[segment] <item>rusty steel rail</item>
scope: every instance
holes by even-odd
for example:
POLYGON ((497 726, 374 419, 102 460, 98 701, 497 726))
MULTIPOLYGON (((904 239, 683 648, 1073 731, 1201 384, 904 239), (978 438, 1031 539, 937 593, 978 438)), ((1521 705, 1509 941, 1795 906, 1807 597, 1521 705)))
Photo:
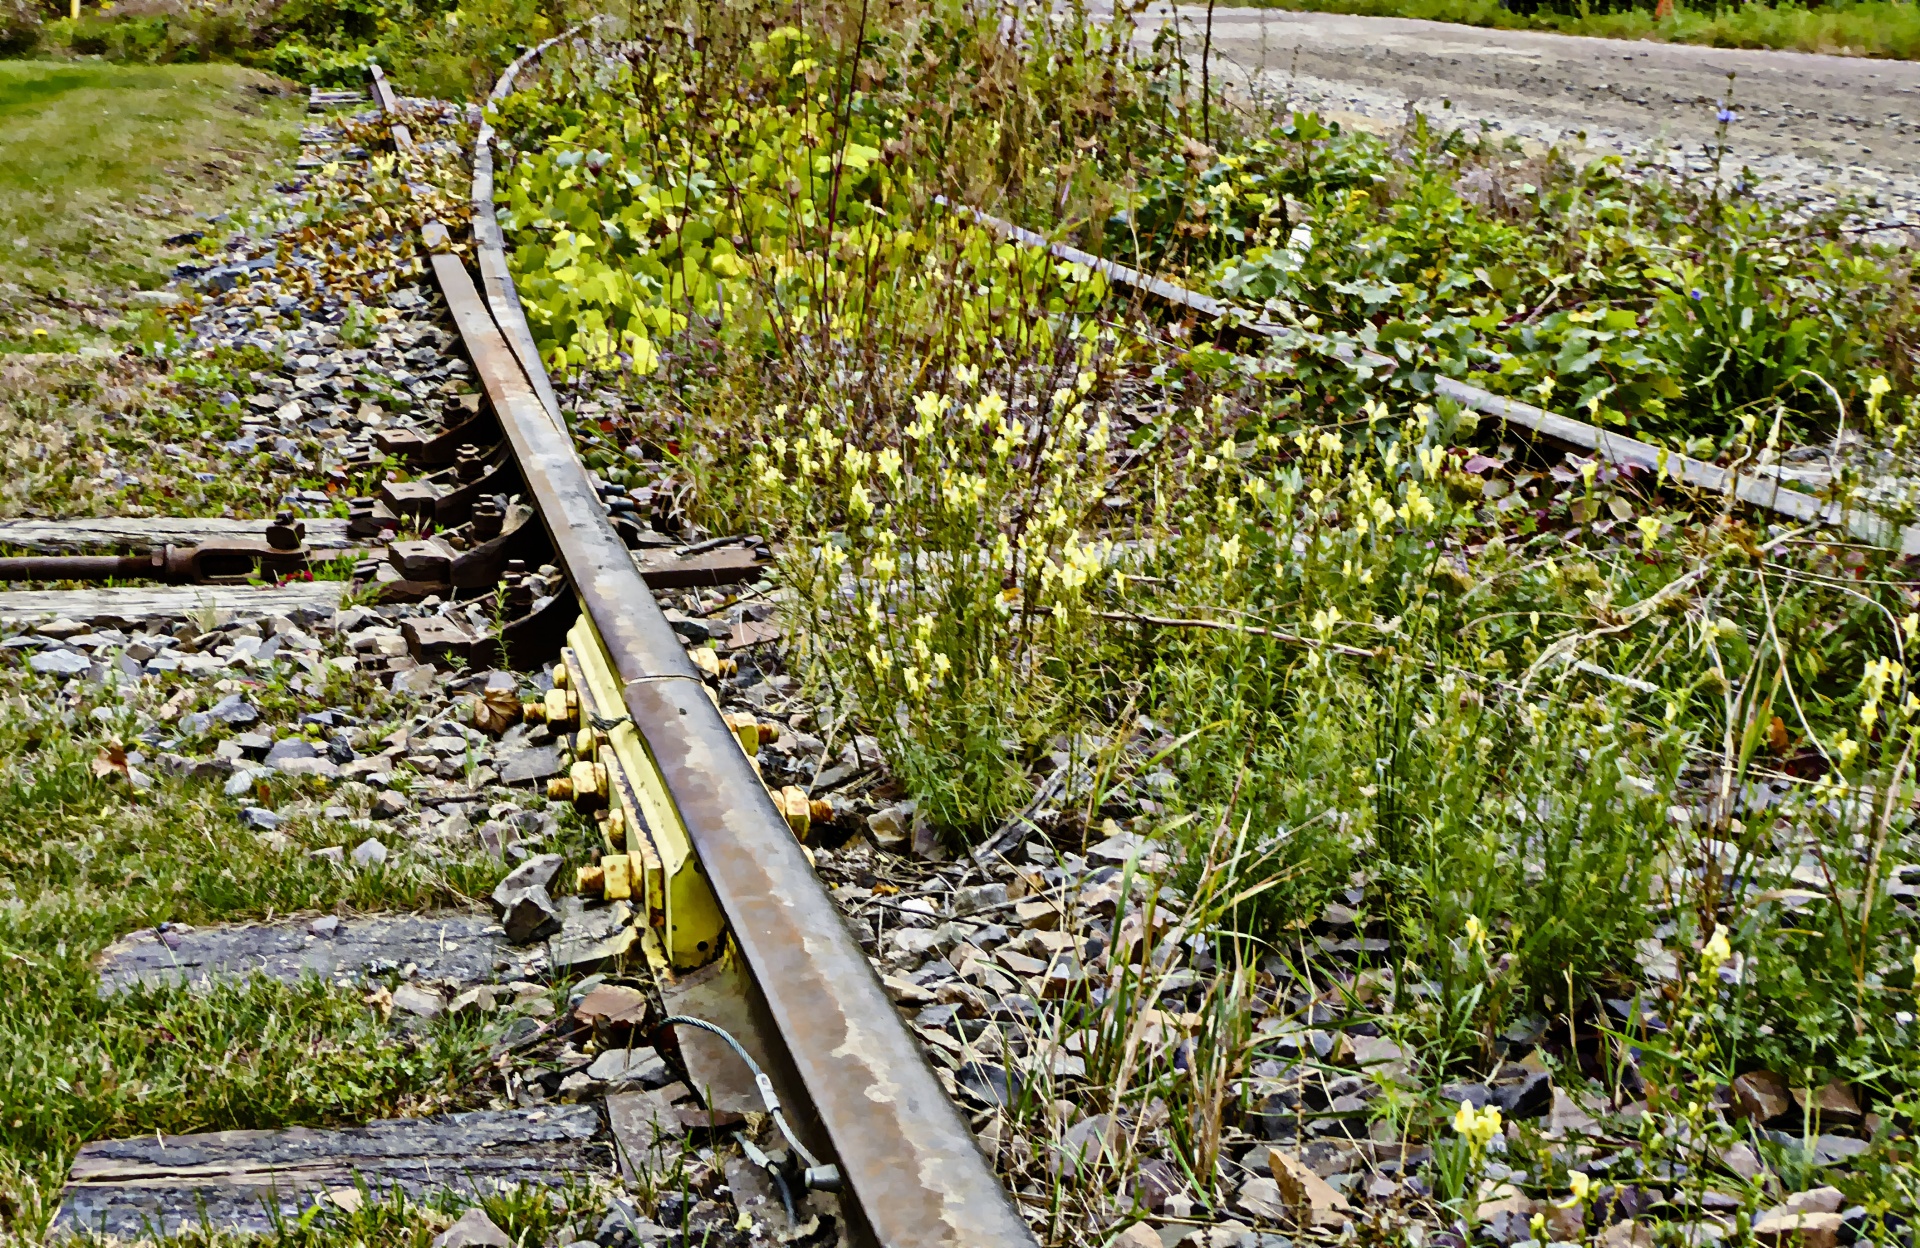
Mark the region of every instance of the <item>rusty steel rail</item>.
POLYGON ((540 358, 505 256, 504 242, 494 209, 493 125, 488 113, 511 94, 519 74, 551 47, 598 23, 602 18, 597 15, 527 50, 507 66, 490 92, 476 132, 472 162, 471 221, 476 257, 489 308, 554 423, 561 424, 561 408, 540 358))
MULTIPOLYGON (((443 246, 431 266, 480 380, 518 461, 527 490, 617 679, 625 709, 672 802, 780 1044, 786 1093, 845 1177, 849 1226, 859 1241, 912 1248, 1037 1243, 903 1022, 797 840, 648 590, 632 554, 618 538, 565 429, 537 354, 515 349, 508 335, 526 326, 508 282, 489 282, 489 293, 502 300, 489 309, 462 260, 443 246)), ((498 233, 480 228, 475 244, 483 274, 507 272, 498 233)))
MULTIPOLYGON (((1774 480, 1743 473, 1677 453, 1441 375, 1434 376, 1434 392, 1465 407, 1543 437, 1590 452, 1611 463, 1624 465, 1801 521, 1841 528, 1858 539, 1909 554, 1920 554, 1920 524, 1901 528, 1880 516, 1795 490, 1774 480)), ((1354 368, 1392 369, 1398 360, 1297 328, 1259 319, 1244 308, 1074 247, 942 196, 935 196, 938 203, 1013 242, 1048 252, 1059 260, 1085 266, 1114 282, 1142 292, 1202 319, 1222 323, 1231 330, 1282 343, 1319 350, 1354 368)))

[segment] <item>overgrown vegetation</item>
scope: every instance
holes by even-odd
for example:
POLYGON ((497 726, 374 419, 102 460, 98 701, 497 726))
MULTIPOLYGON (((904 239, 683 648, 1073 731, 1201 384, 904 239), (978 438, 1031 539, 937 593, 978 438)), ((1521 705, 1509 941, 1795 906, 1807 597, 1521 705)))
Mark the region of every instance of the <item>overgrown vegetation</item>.
MULTIPOLYGON (((1184 907, 1212 979, 1194 1044, 1144 1057, 1120 986, 1089 1016, 1106 1107, 1148 1116, 1157 1097, 1203 1191, 1230 1091, 1273 1041, 1251 1026, 1282 984, 1314 978, 1301 930, 1338 898, 1384 925, 1391 951, 1325 988, 1412 1051, 1419 1094, 1388 1090, 1366 1112, 1400 1132, 1446 1134, 1429 1115, 1442 1082, 1495 1064, 1506 1034, 1530 1036, 1566 1084, 1654 1110, 1637 1166, 1714 1166, 1732 1131, 1704 1109, 1733 1074, 1765 1065, 1812 1086, 1837 1073, 1870 1100, 1881 1127, 1848 1192, 1880 1209, 1910 1207, 1915 922, 1914 713, 1905 654, 1920 620, 1904 561, 1520 441, 1431 395, 1431 375, 1448 371, 1705 453, 1762 461, 1841 426, 1892 451, 1909 438, 1911 313, 1903 257, 1820 221, 1793 227, 1727 177, 1696 184, 1521 155, 1414 120, 1390 141, 1340 135, 1314 117, 1231 115, 1167 58, 1135 55, 1124 30, 1061 15, 942 2, 867 24, 855 9, 802 23, 780 6, 659 15, 506 107, 502 212, 537 335, 555 370, 627 390, 640 417, 577 427, 589 463, 613 480, 676 490, 710 526, 778 534, 802 659, 828 706, 879 736, 926 818, 967 844, 1026 800, 1032 765, 1084 747, 1103 782, 1059 815, 1056 840, 1119 824, 1171 843, 1180 887, 1145 903, 1184 907), (1149 315, 1088 271, 997 240, 934 197, 951 196, 1210 283, 1299 331, 1278 359, 1149 315), (1396 356, 1385 376, 1337 361, 1341 337, 1396 356), (666 454, 673 480, 639 482, 633 466, 666 454)), ((1431 1177, 1469 1220, 1484 1152, 1476 1144, 1431 1177)), ((1756 1136, 1775 1174, 1813 1175, 1805 1150, 1756 1136)), ((1542 1145, 1528 1183, 1556 1192, 1567 1171, 1542 1145)), ((1112 1216, 1111 1192, 1078 1196, 1112 1216)))
POLYGON ((73 18, 65 5, 35 0, 9 0, 10 8, 0 5, 0 54, 102 57, 115 62, 150 65, 231 60, 307 83, 335 86, 363 86, 368 61, 381 63, 404 90, 448 99, 484 93, 500 69, 522 48, 562 28, 570 20, 593 10, 570 0, 352 0, 348 3, 322 3, 317 0, 227 0, 212 5, 179 0, 132 0, 88 6, 73 18))

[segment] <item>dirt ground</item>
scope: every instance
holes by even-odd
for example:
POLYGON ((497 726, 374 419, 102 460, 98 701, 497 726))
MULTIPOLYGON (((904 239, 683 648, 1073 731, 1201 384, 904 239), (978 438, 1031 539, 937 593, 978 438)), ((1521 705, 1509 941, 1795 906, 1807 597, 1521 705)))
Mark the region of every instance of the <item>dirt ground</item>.
MULTIPOLYGON (((1701 174, 1711 169, 1706 150, 1715 142, 1720 102, 1730 97, 1737 119, 1727 128, 1725 169, 1752 168, 1762 189, 1818 202, 1838 192, 1880 202, 1862 213, 1863 224, 1920 221, 1920 64, 1784 52, 1736 50, 1474 28, 1427 21, 1220 7, 1211 15, 1214 72, 1271 104, 1311 108, 1348 123, 1375 128, 1399 123, 1409 107, 1535 141, 1654 157, 1701 174)), ((1177 9, 1189 55, 1196 64, 1208 17, 1203 5, 1177 9)), ((1144 41, 1176 11, 1157 4, 1140 22, 1144 41)))

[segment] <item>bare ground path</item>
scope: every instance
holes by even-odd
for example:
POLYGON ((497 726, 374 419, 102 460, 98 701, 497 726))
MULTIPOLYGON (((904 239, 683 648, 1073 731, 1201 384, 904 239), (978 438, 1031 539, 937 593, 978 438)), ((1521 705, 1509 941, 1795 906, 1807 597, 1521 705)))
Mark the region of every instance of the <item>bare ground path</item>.
MULTIPOLYGON (((1212 14, 1213 72, 1269 103, 1315 109, 1344 122, 1376 129, 1400 123, 1409 107, 1533 142, 1659 158, 1672 166, 1707 173, 1719 102, 1730 93, 1738 119, 1728 128, 1726 169, 1752 168, 1764 190, 1820 203, 1838 192, 1880 202, 1862 215, 1872 223, 1920 221, 1920 63, 1781 52, 1739 50, 1477 28, 1418 20, 1219 7, 1212 14)), ((1178 7, 1188 57, 1197 65, 1206 20, 1204 6, 1178 7)), ((1143 42, 1177 10, 1157 4, 1140 22, 1143 42)))

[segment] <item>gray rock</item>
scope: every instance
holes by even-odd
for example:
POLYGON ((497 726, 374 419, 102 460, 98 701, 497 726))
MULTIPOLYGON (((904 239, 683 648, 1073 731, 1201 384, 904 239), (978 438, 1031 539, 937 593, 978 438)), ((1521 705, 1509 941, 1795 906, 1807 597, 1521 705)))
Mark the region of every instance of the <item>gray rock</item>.
POLYGON ((34 672, 45 675, 72 676, 88 670, 91 666, 91 659, 72 650, 61 649, 39 652, 28 657, 28 665, 34 672))
POLYGON ((433 1239, 431 1248, 513 1248, 513 1242, 478 1206, 469 1209, 445 1231, 433 1239))
POLYGON ((307 932, 314 937, 324 939, 330 939, 337 935, 342 925, 342 921, 338 916, 328 915, 316 919, 307 925, 307 932))
POLYGON ((260 807, 247 807, 240 812, 240 819, 244 825, 257 830, 270 831, 277 829, 283 823, 283 817, 275 812, 260 807))
POLYGON ((406 795, 392 790, 387 790, 380 793, 372 803, 371 814, 374 819, 391 819, 396 818, 410 810, 412 804, 406 795))
POLYGON ((57 640, 62 640, 89 632, 89 626, 79 621, 66 617, 61 617, 36 626, 33 631, 36 635, 57 640))
POLYGON ((236 727, 246 726, 255 722, 260 718, 259 711, 247 701, 244 695, 236 693, 222 699, 204 713, 209 719, 236 727))
POLYGON ((589 908, 583 906, 579 897, 569 897, 562 902, 562 930, 548 942, 549 965, 554 974, 592 972, 608 968, 631 953, 639 936, 630 925, 633 910, 626 900, 617 900, 606 906, 589 908))
POLYGON ((204 734, 216 723, 223 723, 235 727, 243 727, 256 722, 260 717, 257 709, 241 694, 235 693, 223 698, 208 710, 188 714, 180 719, 179 726, 183 732, 192 735, 204 734))
POLYGON ((415 984, 405 983, 393 990, 392 1003, 395 1009, 422 1018, 434 1018, 443 1013, 446 1007, 445 999, 438 991, 415 984))
POLYGON ((345 851, 343 847, 337 846, 332 846, 310 852, 309 856, 336 866, 343 866, 345 862, 345 851))
POLYGON ((384 844, 377 839, 370 837, 354 848, 352 858, 355 865, 363 869, 382 865, 386 862, 389 852, 384 844))
POLYGON ((1553 1088, 1550 1077, 1545 1071, 1532 1071, 1516 1082, 1498 1085, 1493 1090, 1495 1103, 1511 1118, 1535 1118, 1547 1113, 1551 1109, 1553 1088))
POLYGON ((515 892, 505 907, 502 921, 509 941, 515 944, 526 944, 559 932, 562 925, 557 909, 543 886, 535 885, 515 892))
POLYGON ((965 916, 1002 905, 1008 900, 1006 884, 997 882, 957 889, 953 895, 951 911, 954 916, 965 916))
POLYGON ((1290 1215, 1290 1210, 1282 1196, 1278 1183, 1270 1177, 1256 1176, 1243 1183, 1236 1196, 1236 1204, 1239 1210, 1247 1214, 1257 1223, 1273 1224, 1285 1221, 1290 1215))
POLYGON ((1846 1160, 1868 1151, 1870 1147, 1869 1141, 1856 1138, 1822 1133, 1814 1141, 1812 1152, 1816 1164, 1827 1165, 1846 1160))
POLYGON ((269 773, 253 768, 241 768, 232 773, 223 786, 223 791, 226 796, 236 798, 243 796, 252 790, 257 781, 265 777, 269 773))
POLYGON ((876 812, 868 816, 867 823, 870 837, 879 848, 896 850, 905 845, 908 835, 909 822, 913 812, 913 803, 903 803, 876 812))
POLYGON ((671 1082, 673 1077, 665 1061, 654 1049, 610 1049, 600 1054, 587 1071, 590 1078, 615 1086, 638 1082, 642 1087, 657 1088, 671 1082))
POLYGON ((450 1013, 457 1015, 468 1013, 490 1014, 496 1007, 496 989, 490 985, 479 985, 467 989, 456 995, 448 1008, 450 1013))
POLYGON ((476 831, 477 839, 487 852, 497 858, 503 858, 508 848, 518 842, 518 833, 514 826, 499 820, 489 820, 481 825, 476 831))
POLYGON ((312 759, 319 757, 319 752, 311 742, 299 737, 288 737, 275 742, 267 754, 265 761, 269 766, 277 766, 293 760, 312 759))
POLYGON ((640 1217, 621 1201, 615 1199, 597 1231, 599 1240, 609 1242, 622 1231, 639 1245, 654 1245, 678 1238, 674 1232, 640 1217))
POLYGON ((714 627, 707 621, 688 617, 676 609, 669 609, 664 613, 670 625, 679 635, 696 644, 703 643, 713 638, 716 634, 714 627))
POLYGON ((524 749, 504 755, 496 762, 501 783, 511 785, 537 782, 558 774, 560 770, 559 753, 557 747, 548 746, 524 749))
POLYGON ((544 895, 550 890, 564 863, 562 856, 557 854, 541 854, 528 859, 503 878, 491 893, 496 912, 503 913, 511 906, 516 895, 530 888, 539 888, 544 895))

